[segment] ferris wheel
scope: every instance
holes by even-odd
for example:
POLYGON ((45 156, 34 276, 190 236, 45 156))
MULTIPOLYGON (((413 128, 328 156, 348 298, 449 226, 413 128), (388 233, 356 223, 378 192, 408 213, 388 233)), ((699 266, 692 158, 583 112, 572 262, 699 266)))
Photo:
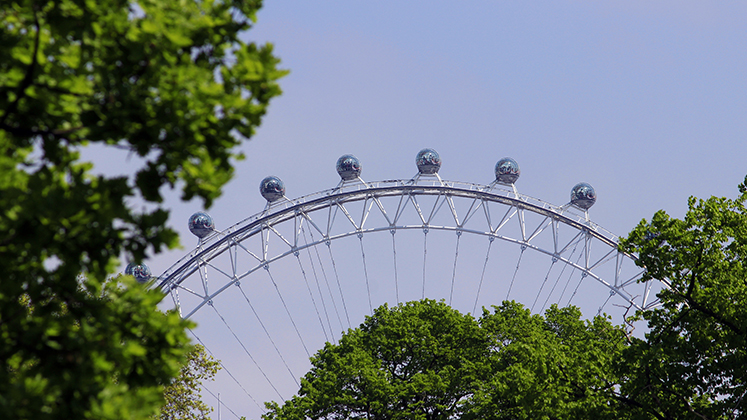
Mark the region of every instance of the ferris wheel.
MULTIPOLYGON (((416 156, 417 173, 411 179, 364 182, 360 160, 349 154, 339 158, 336 167, 341 181, 334 188, 288 200, 282 180, 271 175, 260 182, 260 192, 267 202, 263 210, 220 231, 207 213, 197 212, 188 221, 190 231, 199 239, 196 247, 157 278, 155 285, 170 296, 171 303, 184 318, 195 320, 199 326, 193 334, 223 366, 215 386, 207 384, 206 391, 221 398, 224 416, 256 418, 264 412, 263 401, 284 401, 298 391, 300 377, 310 368, 309 357, 326 342, 336 342, 344 331, 360 324, 377 306, 427 298, 443 300, 460 311, 480 315, 483 307, 500 304, 504 300, 517 300, 538 314, 553 304, 579 306, 586 317, 606 312, 618 324, 636 310, 658 306, 654 282, 640 282, 644 270, 635 265, 635 257, 618 250, 618 238, 590 220, 589 211, 597 199, 593 186, 582 182, 572 188, 569 203, 557 206, 520 193, 515 185, 520 175, 519 165, 511 158, 500 159, 495 166, 495 179, 487 185, 443 180, 439 174, 441 159, 436 151, 424 148, 416 156)), ((151 276, 146 266, 128 266, 128 272, 144 280, 151 276)))

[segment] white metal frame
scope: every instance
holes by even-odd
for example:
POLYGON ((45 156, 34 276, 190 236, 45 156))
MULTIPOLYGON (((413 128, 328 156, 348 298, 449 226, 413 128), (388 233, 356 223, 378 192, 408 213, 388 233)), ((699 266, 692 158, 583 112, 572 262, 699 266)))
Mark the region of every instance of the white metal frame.
POLYGON ((645 309, 657 306, 659 301, 651 297, 652 283, 636 285, 644 271, 622 277, 620 268, 624 260, 636 260, 634 256, 619 251, 617 237, 591 221, 587 212, 570 205, 557 206, 519 193, 513 185, 490 184, 484 185, 442 180, 437 174, 432 176, 419 175, 409 180, 392 180, 367 183, 360 179, 343 182, 333 189, 319 192, 292 200, 284 199, 267 205, 263 211, 232 226, 200 240, 197 247, 160 276, 155 284, 162 290, 171 294, 174 303, 184 318, 189 318, 218 295, 254 272, 290 255, 298 255, 299 251, 346 237, 374 232, 418 229, 451 231, 485 236, 491 239, 498 239, 545 254, 580 271, 583 277, 590 277, 610 289, 610 295, 618 295, 634 309, 645 309), (208 284, 206 269, 211 260, 227 252, 232 262, 232 273, 212 266, 223 274, 221 283, 208 284), (404 207, 409 205, 416 209, 421 223, 399 224, 404 207), (237 272, 235 261, 239 258, 239 251, 257 261, 249 271, 237 272), (521 235, 516 237, 504 235, 502 229, 513 218, 519 219, 521 235), (193 307, 183 308, 179 299, 179 291, 197 296, 200 302, 193 307), (464 227, 469 219, 483 216, 490 229, 477 230, 464 227), (553 245, 551 249, 536 244, 535 239, 548 229, 553 233, 553 245), (577 263, 567 257, 567 251, 574 243, 581 244, 584 257, 577 263), (312 242, 302 242, 299 235, 304 224, 321 236, 312 242), (331 228, 340 213, 349 223, 349 230, 332 234, 331 228), (559 242, 558 229, 568 226, 578 232, 571 241, 559 242), (506 211, 501 219, 489 214, 487 202, 505 205, 506 211), (615 264, 614 278, 604 278, 595 271, 603 264, 615 264), (429 209, 421 209, 417 202, 419 196, 435 196, 437 204, 429 209), (451 213, 453 224, 433 224, 434 216, 442 211, 451 213), (388 225, 366 224, 371 212, 381 212, 388 225), (602 258, 591 259, 590 247, 596 242, 607 248, 602 258), (201 290, 190 289, 182 282, 197 273, 200 277, 201 290), (275 228, 282 223, 293 223, 294 237, 285 237, 275 228), (543 216, 542 223, 528 226, 525 222, 526 211, 543 216), (364 211, 360 216, 351 214, 347 207, 350 203, 362 201, 364 211), (251 252, 243 244, 256 239, 262 243, 262 253, 251 252), (458 214, 455 204, 457 200, 472 200, 465 214, 458 214), (269 253, 267 245, 271 239, 284 244, 282 252, 269 253), (399 197, 399 205, 395 208, 385 206, 381 199, 386 197, 399 197))

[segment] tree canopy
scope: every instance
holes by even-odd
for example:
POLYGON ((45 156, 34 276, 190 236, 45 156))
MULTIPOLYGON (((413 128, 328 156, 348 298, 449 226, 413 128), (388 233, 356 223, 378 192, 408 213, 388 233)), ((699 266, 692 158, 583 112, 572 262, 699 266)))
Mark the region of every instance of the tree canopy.
POLYGON ((747 213, 744 208, 747 197, 747 178, 739 187, 740 195, 735 199, 712 197, 705 199, 690 198, 688 211, 683 219, 673 218, 663 211, 657 212, 650 221, 644 220, 622 241, 622 249, 639 254, 639 264, 647 269, 643 279, 665 279, 670 285, 659 294, 663 307, 641 313, 649 328, 644 339, 634 338, 626 351, 622 371, 626 378, 620 392, 632 406, 639 407, 645 415, 640 418, 677 419, 742 419, 746 414, 744 398, 747 393, 747 305, 747 213))
POLYGON ((303 377, 299 394, 282 405, 270 402, 265 419, 344 419, 355 418, 378 419, 454 419, 614 418, 606 397, 611 384, 615 383, 611 366, 625 339, 624 331, 600 316, 591 321, 582 321, 578 309, 551 307, 544 317, 532 314, 516 302, 505 302, 477 319, 460 313, 442 302, 424 300, 400 304, 391 308, 385 305, 376 309, 359 328, 348 330, 337 344, 328 344, 312 358, 312 369, 303 377))
POLYGON ((232 175, 234 163, 242 157, 234 148, 254 133, 272 98, 281 93, 276 81, 284 74, 269 44, 260 46, 241 40, 252 25, 262 1, 160 0, 53 0, 47 1, 9 0, 0 10, 0 264, 5 270, 0 286, 0 360, 6 368, 0 371, 0 410, 5 418, 64 419, 140 418, 155 414, 162 402, 162 389, 178 373, 189 348, 185 325, 176 314, 163 314, 155 309, 161 293, 140 288, 130 279, 107 281, 122 258, 139 262, 147 256, 177 244, 177 234, 165 224, 169 213, 161 207, 163 187, 180 188, 184 200, 199 197, 208 207, 232 175), (109 177, 92 173, 92 164, 80 160, 80 149, 93 144, 120 149, 141 158, 142 166, 131 176, 109 177))

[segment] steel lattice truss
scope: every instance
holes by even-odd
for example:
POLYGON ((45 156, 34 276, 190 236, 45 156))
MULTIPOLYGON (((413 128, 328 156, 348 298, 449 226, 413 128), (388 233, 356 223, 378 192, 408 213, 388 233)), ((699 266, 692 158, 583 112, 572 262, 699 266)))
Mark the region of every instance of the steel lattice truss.
MULTIPOLYGON (((406 261, 397 261, 397 251, 394 243, 395 233, 406 231, 420 232, 424 244, 422 261, 408 262, 423 265, 423 295, 426 295, 427 242, 430 232, 455 232, 457 240, 452 272, 443 273, 453 292, 459 258, 459 238, 464 234, 485 238, 484 244, 491 246, 496 238, 519 249, 517 272, 525 250, 533 251, 549 265, 545 282, 557 262, 565 264, 565 272, 575 272, 580 279, 591 278, 608 290, 607 300, 613 299, 628 310, 650 308, 659 304, 652 294, 652 283, 639 283, 643 270, 635 266, 633 256, 620 252, 617 245, 618 238, 589 220, 587 213, 569 205, 555 206, 500 185, 483 185, 445 181, 432 177, 417 177, 408 181, 346 182, 334 189, 320 192, 293 200, 282 200, 267 206, 265 210, 222 231, 217 231, 199 242, 198 246, 159 277, 157 285, 170 295, 183 317, 189 318, 232 286, 250 281, 255 273, 266 271, 284 259, 297 258, 301 265, 299 254, 316 252, 320 269, 325 270, 317 248, 328 248, 334 265, 333 244, 345 238, 359 238, 367 286, 366 257, 363 239, 380 232, 391 233, 394 271, 406 261)), ((462 247, 462 257, 466 252, 483 255, 486 251, 466 250, 462 247)), ((543 298, 544 282, 536 298, 543 298)), ((486 267, 491 252, 489 246, 485 258, 486 267)), ((342 287, 337 298, 344 304, 342 287)), ((304 278, 310 270, 301 266, 304 278)), ((324 293, 320 288, 317 299, 323 299, 324 293)), ((548 285, 544 292, 549 300, 548 285)))

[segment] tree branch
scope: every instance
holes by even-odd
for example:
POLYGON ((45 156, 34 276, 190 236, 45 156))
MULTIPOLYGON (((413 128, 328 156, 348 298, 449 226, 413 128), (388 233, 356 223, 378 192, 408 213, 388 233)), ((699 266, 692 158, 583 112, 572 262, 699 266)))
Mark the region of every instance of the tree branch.
POLYGON ((667 418, 661 414, 655 411, 648 410, 644 405, 637 401, 623 396, 619 394, 613 394, 612 397, 616 400, 628 406, 644 409, 645 410, 658 419, 663 420, 667 420, 667 418))
POLYGON ((679 292, 674 292, 678 295, 683 298, 690 308, 697 310, 715 319, 719 323, 727 327, 735 333, 739 335, 745 335, 747 331, 740 329, 737 325, 721 316, 711 309, 697 302, 693 296, 693 293, 695 289, 695 285, 699 280, 699 276, 696 275, 696 272, 700 266, 702 261, 704 244, 700 251, 697 262, 691 273, 691 278, 688 287, 687 292, 683 294, 679 292))

